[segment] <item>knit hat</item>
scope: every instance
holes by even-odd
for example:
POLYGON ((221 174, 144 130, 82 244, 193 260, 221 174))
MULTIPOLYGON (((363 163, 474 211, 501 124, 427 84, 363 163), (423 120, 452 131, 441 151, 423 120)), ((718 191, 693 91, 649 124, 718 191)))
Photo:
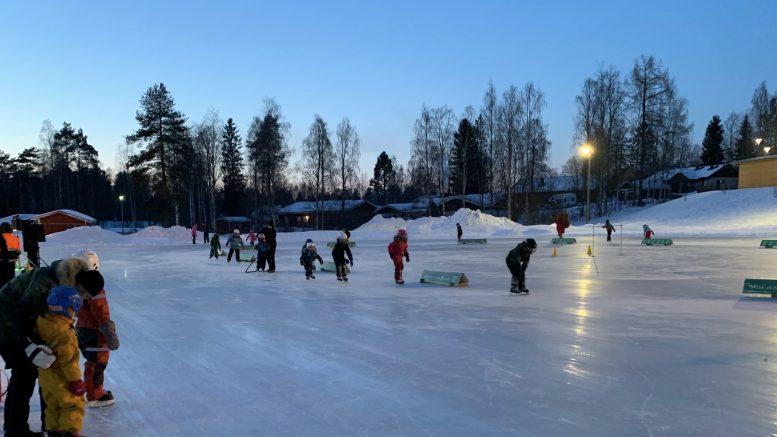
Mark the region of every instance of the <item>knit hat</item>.
POLYGON ((104 289, 104 279, 98 270, 83 271, 82 269, 76 276, 76 282, 88 292, 92 297, 98 294, 104 289))

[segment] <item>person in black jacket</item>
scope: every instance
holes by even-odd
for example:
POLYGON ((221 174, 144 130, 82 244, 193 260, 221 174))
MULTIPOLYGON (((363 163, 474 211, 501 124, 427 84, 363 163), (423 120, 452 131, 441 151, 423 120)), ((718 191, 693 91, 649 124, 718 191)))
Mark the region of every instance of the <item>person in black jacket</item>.
POLYGON ((513 249, 509 252, 506 258, 506 263, 512 275, 510 293, 517 293, 528 294, 529 290, 525 286, 525 272, 529 263, 531 255, 536 249, 537 245, 534 239, 529 238, 525 241, 520 243, 513 249))
POLYGON ((353 267, 353 257, 348 242, 350 234, 347 230, 339 235, 332 251, 332 256, 336 267, 337 281, 348 281, 347 275, 348 271, 346 264, 346 254, 349 265, 353 267))
POLYGON ((266 241, 269 246, 266 257, 268 266, 268 272, 275 272, 276 267, 275 264, 275 256, 277 243, 276 240, 276 231, 272 220, 270 220, 265 228, 262 229, 261 233, 264 234, 266 241))

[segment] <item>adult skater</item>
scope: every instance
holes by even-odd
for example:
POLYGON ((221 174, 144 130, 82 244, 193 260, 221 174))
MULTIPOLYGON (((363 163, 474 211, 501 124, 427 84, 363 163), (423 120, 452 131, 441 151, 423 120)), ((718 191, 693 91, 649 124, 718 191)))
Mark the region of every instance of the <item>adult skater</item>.
POLYGON ((262 229, 261 233, 265 235, 266 242, 269 246, 267 253, 268 272, 275 272, 276 267, 275 262, 275 256, 277 243, 276 240, 276 232, 273 221, 271 219, 265 228, 262 229))
POLYGON ((601 226, 606 230, 607 234, 607 241, 610 242, 611 240, 611 235, 614 231, 614 226, 611 224, 609 219, 606 219, 605 225, 601 226))
POLYGON ((531 255, 537 248, 537 242, 530 238, 525 241, 520 243, 513 249, 509 252, 506 258, 506 263, 508 268, 512 275, 510 293, 517 293, 528 294, 529 292, 525 285, 525 272, 529 263, 531 255))

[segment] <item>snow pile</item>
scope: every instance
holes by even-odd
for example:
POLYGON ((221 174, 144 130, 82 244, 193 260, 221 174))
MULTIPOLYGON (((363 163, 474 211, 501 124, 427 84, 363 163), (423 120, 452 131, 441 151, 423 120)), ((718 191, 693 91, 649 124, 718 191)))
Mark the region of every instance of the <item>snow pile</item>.
POLYGON ((640 233, 642 224, 648 224, 658 236, 670 234, 675 235, 719 235, 742 236, 774 236, 777 232, 777 191, 773 188, 755 188, 725 191, 715 191, 693 194, 648 208, 610 216, 612 223, 623 223, 624 233, 640 233))
POLYGON ((180 226, 173 226, 169 228, 165 228, 158 226, 149 226, 135 233, 127 235, 129 238, 138 239, 148 239, 161 240, 163 239, 176 241, 186 241, 191 242, 191 229, 180 226))
POLYGON ((550 232, 549 230, 531 229, 502 217, 497 217, 474 210, 463 208, 456 211, 453 215, 446 217, 424 217, 413 220, 406 220, 399 218, 384 218, 378 215, 356 230, 360 232, 369 232, 392 233, 401 228, 405 228, 411 236, 451 237, 456 235, 456 223, 461 224, 464 234, 464 238, 480 238, 494 236, 520 236, 526 234, 532 234, 550 232))
POLYGON ((106 230, 98 226, 82 226, 51 234, 46 237, 46 242, 51 243, 71 246, 73 245, 87 247, 122 244, 125 238, 114 232, 106 230))

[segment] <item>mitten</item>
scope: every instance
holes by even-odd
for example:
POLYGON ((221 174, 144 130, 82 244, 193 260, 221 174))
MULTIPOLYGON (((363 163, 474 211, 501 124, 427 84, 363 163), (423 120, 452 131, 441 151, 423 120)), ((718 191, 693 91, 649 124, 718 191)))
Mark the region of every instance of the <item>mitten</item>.
POLYGON ((409 258, 409 253, 405 253, 405 256, 406 262, 409 262, 410 258, 409 260, 410 256, 409 258))
POLYGON ((319 264, 322 265, 323 265, 323 260, 319 259, 319 264))
POLYGON ((86 388, 85 384, 83 380, 73 381, 68 383, 68 388, 71 393, 77 396, 83 396, 86 392, 86 388))
POLYGON ((27 356, 35 366, 43 369, 47 369, 55 362, 56 358, 50 348, 45 345, 40 345, 32 343, 25 348, 25 352, 27 356))
POLYGON ((118 349, 120 344, 118 336, 116 330, 115 324, 112 320, 108 320, 107 322, 99 326, 99 330, 106 338, 108 345, 109 350, 114 351, 118 349))
POLYGON ((300 260, 300 265, 303 266, 304 266, 304 262, 301 258, 300 260))
POLYGON ((349 260, 351 261, 349 262, 351 267, 353 267, 353 260, 349 260))

